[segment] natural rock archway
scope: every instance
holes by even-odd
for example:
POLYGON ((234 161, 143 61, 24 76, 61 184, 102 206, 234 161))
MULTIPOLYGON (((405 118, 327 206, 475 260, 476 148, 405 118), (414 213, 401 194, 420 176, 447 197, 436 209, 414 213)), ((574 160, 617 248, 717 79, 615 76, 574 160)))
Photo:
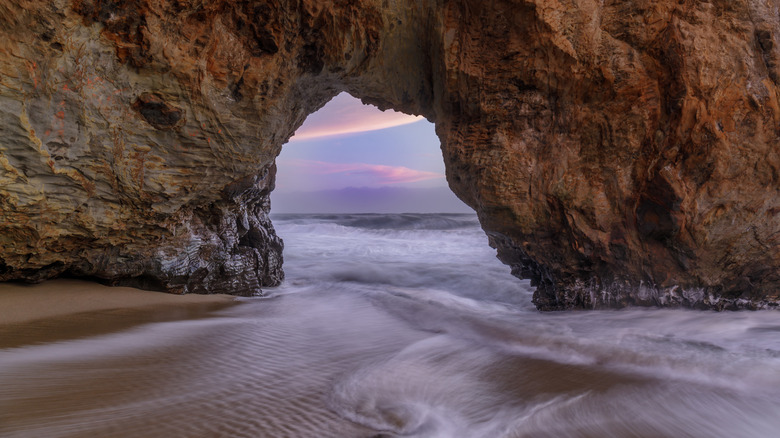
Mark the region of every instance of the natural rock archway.
POLYGON ((268 193, 273 189, 275 156, 305 117, 343 90, 380 107, 423 115, 436 124, 452 190, 476 211, 500 258, 519 276, 532 278, 538 287, 534 300, 540 309, 611 307, 632 304, 727 308, 776 306, 780 292, 780 109, 778 105, 780 4, 777 0, 650 1, 540 0, 245 0, 92 0, 0 1, 0 280, 36 281, 64 274, 177 292, 222 292, 248 294, 281 281, 281 245, 268 218, 268 193))

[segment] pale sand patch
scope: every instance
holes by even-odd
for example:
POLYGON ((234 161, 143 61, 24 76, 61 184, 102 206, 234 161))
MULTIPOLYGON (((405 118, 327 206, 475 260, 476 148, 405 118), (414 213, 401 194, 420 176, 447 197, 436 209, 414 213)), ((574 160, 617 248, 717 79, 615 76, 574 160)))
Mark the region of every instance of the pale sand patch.
POLYGON ((229 304, 236 298, 228 295, 198 295, 194 294, 180 295, 148 291, 127 287, 110 287, 91 282, 67 279, 59 279, 33 285, 10 283, 0 283, 0 325, 18 324, 37 320, 89 312, 134 308, 153 307, 164 305, 215 304, 229 304))

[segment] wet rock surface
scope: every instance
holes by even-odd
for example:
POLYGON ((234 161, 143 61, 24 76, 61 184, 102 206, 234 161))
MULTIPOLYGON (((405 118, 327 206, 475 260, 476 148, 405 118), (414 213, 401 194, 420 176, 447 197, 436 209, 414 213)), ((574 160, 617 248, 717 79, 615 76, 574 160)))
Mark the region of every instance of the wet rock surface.
POLYGON ((532 278, 538 287, 534 301, 542 310, 652 305, 723 309, 772 307, 780 296, 780 141, 778 1, 641 1, 615 2, 538 0, 318 1, 61 0, 0 2, 0 280, 38 281, 58 275, 86 276, 110 282, 178 292, 258 293, 260 287, 281 282, 281 244, 268 218, 268 194, 273 188, 275 156, 305 117, 343 90, 378 106, 423 115, 436 124, 452 190, 475 210, 500 257, 519 276, 532 278))

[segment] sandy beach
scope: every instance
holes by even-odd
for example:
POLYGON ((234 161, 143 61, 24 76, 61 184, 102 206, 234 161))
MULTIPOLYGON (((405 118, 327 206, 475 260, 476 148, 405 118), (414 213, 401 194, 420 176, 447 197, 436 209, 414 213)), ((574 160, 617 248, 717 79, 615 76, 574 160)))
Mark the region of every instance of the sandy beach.
POLYGON ((36 343, 78 338, 121 330, 144 323, 203 317, 208 313, 237 303, 235 297, 227 295, 177 295, 143 290, 127 287, 111 287, 91 282, 68 279, 59 279, 32 285, 8 283, 0 283, 0 348, 8 348, 36 343))

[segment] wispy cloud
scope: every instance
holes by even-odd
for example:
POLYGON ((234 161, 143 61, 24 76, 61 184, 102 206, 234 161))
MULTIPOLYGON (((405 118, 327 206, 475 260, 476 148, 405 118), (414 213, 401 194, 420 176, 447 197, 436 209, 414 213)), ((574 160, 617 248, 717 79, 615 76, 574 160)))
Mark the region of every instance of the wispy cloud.
POLYGON ((413 116, 393 111, 381 111, 374 106, 363 105, 360 101, 345 93, 343 93, 329 102, 324 108, 309 116, 304 124, 290 140, 292 142, 371 131, 400 126, 424 120, 423 116, 413 116))
POLYGON ((391 166, 361 163, 336 163, 308 160, 295 159, 284 162, 286 166, 298 168, 310 174, 319 175, 333 175, 337 174, 350 175, 358 175, 367 177, 379 184, 409 183, 444 178, 444 175, 439 173, 416 170, 401 166, 391 166))

